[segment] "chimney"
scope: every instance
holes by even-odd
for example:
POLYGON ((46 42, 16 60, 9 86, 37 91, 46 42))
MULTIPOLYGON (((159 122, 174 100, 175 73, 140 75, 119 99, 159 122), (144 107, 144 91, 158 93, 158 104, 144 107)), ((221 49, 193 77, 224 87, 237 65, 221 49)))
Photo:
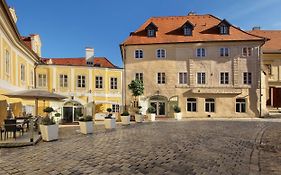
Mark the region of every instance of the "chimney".
POLYGON ((11 7, 9 7, 9 10, 13 19, 16 24, 17 21, 17 17, 15 9, 11 7))
POLYGON ((85 52, 86 50, 86 60, 87 60, 94 57, 94 48, 86 47, 85 52))
POLYGON ((188 16, 192 16, 196 15, 196 12, 192 11, 191 10, 188 14, 188 16))
POLYGON ((251 29, 253 30, 261 30, 261 27, 260 26, 256 26, 251 29))

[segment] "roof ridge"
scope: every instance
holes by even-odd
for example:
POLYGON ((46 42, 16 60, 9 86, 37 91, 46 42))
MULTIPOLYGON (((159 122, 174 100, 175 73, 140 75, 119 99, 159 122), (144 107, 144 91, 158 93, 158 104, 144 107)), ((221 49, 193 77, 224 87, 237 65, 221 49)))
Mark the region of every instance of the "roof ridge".
POLYGON ((167 18, 180 17, 185 18, 183 17, 196 16, 212 16, 214 15, 206 14, 195 14, 191 15, 179 16, 153 16, 147 19, 150 20, 148 19, 159 18, 167 18))

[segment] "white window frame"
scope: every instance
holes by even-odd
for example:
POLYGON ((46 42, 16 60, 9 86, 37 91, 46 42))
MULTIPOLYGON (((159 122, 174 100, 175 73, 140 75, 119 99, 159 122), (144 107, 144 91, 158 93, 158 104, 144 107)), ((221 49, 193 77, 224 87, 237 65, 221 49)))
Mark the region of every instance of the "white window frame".
POLYGON ((77 75, 77 88, 86 88, 86 76, 84 75, 77 75))
POLYGON ((147 32, 148 37, 155 37, 156 35, 156 30, 154 29, 148 29, 147 32))
POLYGON ((160 48, 156 50, 156 58, 157 58, 161 59, 166 58, 166 49, 160 48))
POLYGON ((229 34, 229 27, 225 25, 223 25, 219 27, 220 29, 220 34, 229 34))
POLYGON ((23 64, 21 64, 20 67, 20 78, 22 82, 25 82, 26 78, 26 72, 25 74, 26 70, 26 66, 23 64))
POLYGON ((144 77, 142 72, 138 72, 136 73, 135 74, 135 80, 139 79, 139 80, 143 82, 143 79, 144 77))
POLYGON ((207 56, 206 48, 197 48, 196 51, 196 57, 201 58, 203 58, 207 56))
POLYGON ((230 55, 230 48, 226 47, 221 47, 219 51, 220 57, 229 57, 230 55))
POLYGON ((157 75, 157 84, 166 84, 166 76, 165 72, 158 72, 157 75))
POLYGON ((61 88, 65 88, 68 87, 68 75, 66 74, 60 74, 59 77, 59 84, 61 88))
POLYGON ((206 83, 206 72, 197 72, 196 77, 197 86, 198 85, 205 85, 206 83), (199 76, 200 78, 200 83, 199 80, 199 76), (204 74, 204 79, 203 77, 204 74))
POLYGON ((47 75, 45 74, 38 74, 38 87, 47 87, 47 75))
POLYGON ((187 84, 187 72, 179 72, 178 75, 178 84, 187 84))
POLYGON ((120 111, 120 105, 118 104, 112 104, 112 112, 119 113, 120 111))
POLYGON ((141 49, 136 49, 134 53, 134 58, 138 59, 142 59, 143 57, 143 50, 141 49))
POLYGON ((235 112, 240 113, 246 113, 247 111, 247 102, 246 98, 236 98, 235 103, 235 112), (237 102, 237 100, 239 100, 240 99, 244 100, 244 102, 237 102), (244 107, 245 111, 242 111, 242 107, 244 104, 244 107), (238 111, 237 105, 239 105, 239 109, 238 111))
POLYGON ((192 36, 192 29, 190 27, 186 26, 183 28, 184 34, 186 36, 192 36))
POLYGON ((243 84, 246 85, 251 85, 252 84, 253 76, 252 78, 252 73, 250 72, 243 72, 243 76, 242 74, 243 78, 243 84))
POLYGON ((206 98, 205 101, 205 112, 214 113, 216 108, 215 103, 215 99, 213 98, 206 98), (214 107, 214 111, 212 111, 212 104, 214 107), (212 101, 206 101, 208 100, 214 100, 212 101), (209 109, 208 111, 207 109, 207 105, 209 109))
POLYGON ((198 108, 197 103, 197 99, 195 98, 187 98, 186 103, 186 111, 189 112, 197 112, 197 106, 198 108), (188 110, 188 104, 192 105, 191 106, 191 110, 188 110), (188 101, 192 99, 195 99, 195 101, 188 101), (194 111, 194 107, 195 105, 195 109, 194 111))
POLYGON ((228 72, 220 72, 220 79, 219 80, 221 85, 228 85, 230 80, 230 73, 228 72), (227 76, 227 80, 226 78, 227 76))
POLYGON ((10 65, 11 60, 10 56, 11 58, 10 53, 6 48, 5 53, 5 73, 8 75, 10 75, 10 70, 11 66, 10 65))
POLYGON ((251 47, 243 47, 242 50, 242 56, 245 57, 251 57, 253 54, 253 48, 251 47))
POLYGON ((103 76, 96 76, 95 79, 95 89, 103 89, 103 76))
POLYGON ((116 77, 110 77, 110 89, 113 90, 117 90, 118 88, 118 78, 116 77))

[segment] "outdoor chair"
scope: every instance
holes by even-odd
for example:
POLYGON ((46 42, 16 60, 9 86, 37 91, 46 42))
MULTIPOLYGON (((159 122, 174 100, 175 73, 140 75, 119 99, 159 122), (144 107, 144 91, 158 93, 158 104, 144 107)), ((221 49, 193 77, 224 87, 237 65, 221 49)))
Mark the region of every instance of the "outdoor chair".
POLYGON ((23 128, 20 126, 18 126, 15 119, 11 119, 7 120, 4 120, 4 124, 5 132, 4 130, 5 139, 7 139, 9 135, 10 132, 10 136, 12 132, 13 134, 13 138, 17 139, 16 138, 16 133, 17 131, 21 131, 23 136, 23 128))

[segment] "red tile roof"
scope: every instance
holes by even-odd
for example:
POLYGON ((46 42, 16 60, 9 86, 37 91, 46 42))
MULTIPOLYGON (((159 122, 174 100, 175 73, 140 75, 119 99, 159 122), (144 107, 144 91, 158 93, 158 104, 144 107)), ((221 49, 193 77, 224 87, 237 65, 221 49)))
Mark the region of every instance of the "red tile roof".
MULTIPOLYGON (((87 65, 85 57, 81 57, 79 58, 42 58, 42 60, 45 64, 46 63, 51 60, 53 65, 61 65, 78 66, 88 66, 90 65, 87 65)), ((92 66, 96 67, 113 68, 118 68, 118 67, 111 63, 107 58, 103 57, 94 57, 94 64, 90 66, 92 66)))
POLYGON ((25 44, 31 49, 32 49, 31 42, 31 37, 29 36, 21 36, 22 42, 23 40, 25 44))
POLYGON ((249 31, 249 33, 257 35, 263 37, 269 38, 271 40, 269 40, 262 46, 262 50, 265 52, 281 52, 281 30, 251 30, 253 31, 249 31))
POLYGON ((220 19, 211 15, 207 14, 208 15, 195 15, 181 16, 159 17, 153 17, 149 19, 138 29, 129 36, 122 44, 146 44, 169 43, 194 42, 219 41, 237 41, 260 40, 264 40, 263 38, 253 35, 241 30, 234 26, 230 25, 230 35, 225 35, 219 34, 218 26, 223 20, 220 19), (192 36, 184 36, 181 26, 187 22, 191 23, 194 27, 192 36), (158 29, 157 34, 156 32, 156 37, 147 37, 146 27, 151 23, 156 25, 158 29))

